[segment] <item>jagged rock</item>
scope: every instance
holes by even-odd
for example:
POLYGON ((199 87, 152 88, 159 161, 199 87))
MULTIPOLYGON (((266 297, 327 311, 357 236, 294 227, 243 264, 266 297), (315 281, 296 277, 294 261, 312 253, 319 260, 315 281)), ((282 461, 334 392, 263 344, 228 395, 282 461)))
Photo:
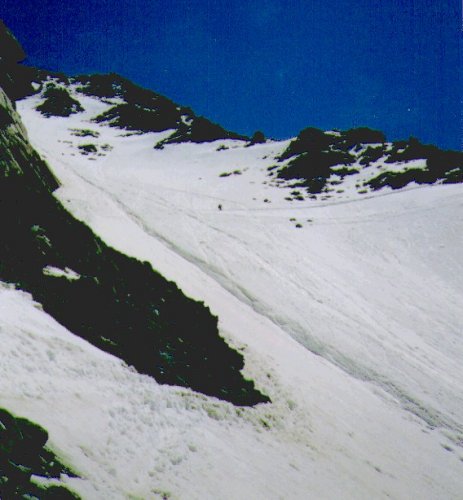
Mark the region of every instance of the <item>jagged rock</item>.
POLYGON ((250 141, 250 145, 258 144, 262 144, 266 142, 266 139, 264 133, 260 131, 256 131, 252 136, 250 141))
POLYGON ((78 76, 71 81, 78 84, 77 92, 105 99, 118 98, 124 99, 125 103, 116 105, 93 119, 98 123, 106 123, 110 126, 143 133, 175 130, 168 138, 158 143, 156 147, 161 148, 168 144, 187 142, 193 142, 197 143, 228 139, 247 140, 249 139, 245 136, 231 132, 203 117, 197 117, 190 108, 178 105, 164 96, 138 86, 116 74, 106 75, 78 76))
POLYGON ((0 64, 15 64, 22 61, 27 57, 21 45, 20 44, 11 32, 6 26, 2 20, 0 20, 0 64))
POLYGON ((57 87, 50 82, 43 93, 44 102, 36 108, 40 113, 47 117, 55 116, 66 117, 76 113, 85 111, 80 102, 73 98, 70 95, 66 88, 61 87, 57 87))
POLYGON ((0 89, 0 104, 11 117, 10 123, 0 130, 0 229, 2 236, 0 243, 0 280, 16 284, 18 288, 30 292, 49 314, 75 334, 79 335, 100 348, 121 358, 141 372, 153 376, 161 383, 180 385, 242 405, 252 405, 269 399, 255 389, 253 383, 242 376, 243 357, 227 345, 218 332, 218 321, 204 305, 185 296, 174 283, 167 281, 147 264, 121 254, 107 246, 86 226, 72 217, 51 194, 58 185, 46 165, 29 145, 18 117, 5 94, 0 89), (59 269, 72 269, 79 278, 74 280, 43 272, 50 266, 59 269))
POLYGON ((463 153, 451 151, 443 151, 434 146, 423 145, 416 139, 387 143, 385 135, 379 131, 363 127, 337 132, 327 132, 311 127, 301 131, 297 137, 277 159, 280 163, 286 160, 291 160, 285 165, 272 167, 272 176, 275 168, 279 179, 296 180, 298 186, 307 188, 308 192, 312 194, 323 192, 326 188, 328 179, 333 175, 341 177, 358 173, 359 169, 352 166, 356 161, 365 168, 383 158, 384 165, 390 164, 404 163, 404 171, 385 171, 363 183, 374 190, 388 186, 396 190, 413 182, 423 184, 463 182, 463 153), (406 163, 419 159, 426 160, 426 168, 407 167, 406 163))
MULTIPOLYGON (((327 179, 332 175, 332 167, 340 165, 350 165, 354 162, 354 158, 347 153, 340 151, 332 151, 328 150, 324 151, 313 151, 303 153, 292 160, 286 167, 282 168, 278 171, 278 177, 282 179, 299 179, 298 187, 306 187, 308 192, 312 194, 321 192, 325 186, 327 179)), ((348 169, 343 173, 357 173, 355 169, 348 169)))
POLYGON ((321 151, 327 149, 333 141, 333 137, 326 134, 321 130, 313 127, 309 127, 302 130, 295 139, 291 142, 287 148, 278 158, 279 162, 285 160, 297 155, 308 152, 312 150, 321 151))
POLYGON ((86 95, 109 99, 117 97, 123 99, 126 103, 118 104, 93 119, 98 123, 107 123, 111 126, 133 131, 146 132, 157 132, 176 128, 186 119, 191 119, 193 115, 192 111, 187 108, 181 107, 165 97, 156 93, 138 86, 116 74, 80 76, 73 79, 73 83, 78 84, 77 91, 86 95))
MULTIPOLYGON (((325 188, 327 180, 332 174, 332 167, 340 165, 350 165, 355 162, 355 157, 337 145, 343 144, 344 136, 326 133, 316 128, 310 127, 301 131, 295 140, 292 141, 287 148, 278 159, 279 163, 285 160, 291 158, 290 162, 277 170, 277 176, 282 179, 297 179, 299 187, 306 187, 308 192, 312 194, 319 193, 325 188)), ((358 171, 348 169, 343 173, 353 173, 358 171)))
POLYGON ((383 132, 365 127, 358 127, 341 132, 335 146, 346 151, 356 146, 368 144, 382 144, 386 142, 386 137, 383 132))
POLYGON ((56 485, 49 487, 41 487, 31 480, 32 475, 44 478, 60 478, 61 474, 77 477, 72 471, 61 463, 55 455, 46 448, 48 437, 46 430, 27 419, 16 417, 4 409, 0 408, 0 497, 7 499, 12 498, 75 499, 79 497, 63 486, 56 485))
POLYGON ((404 167, 402 171, 389 171, 383 172, 366 183, 373 189, 377 190, 387 186, 393 189, 398 189, 406 186, 412 182, 419 184, 432 184, 437 182, 441 182, 445 184, 463 182, 463 152, 441 150, 435 146, 422 144, 415 138, 411 137, 408 141, 400 141, 392 144, 392 148, 388 152, 384 163, 389 164, 403 163, 404 167), (415 160, 426 160, 426 168, 421 168, 407 167, 407 163, 415 160))
POLYGON ((9 29, 5 26, 4 22, 0 19, 0 85, 13 101, 30 94, 34 92, 31 82, 35 73, 34 69, 19 65, 26 57, 26 55, 21 45, 16 39, 9 29))
POLYGON ((367 166, 377 161, 384 156, 387 150, 387 146, 384 144, 380 144, 382 145, 376 147, 370 146, 366 148, 364 152, 360 156, 360 164, 367 166))
POLYGON ((109 109, 109 110, 94 118, 94 122, 101 123, 107 122, 111 126, 133 131, 146 132, 158 132, 171 129, 178 127, 181 120, 181 116, 175 106, 159 108, 149 108, 143 107, 137 104, 120 104, 109 109))
POLYGON ((4 179, 12 180, 20 178, 24 188, 30 191, 43 190, 50 193, 58 187, 58 182, 50 171, 45 163, 30 145, 27 138, 27 134, 19 116, 15 110, 10 100, 0 87, 0 113, 2 117, 3 126, 0 127, 0 145, 2 146, 0 150, 0 182, 4 179))
POLYGON ((249 141, 248 137, 228 131, 219 125, 214 123, 203 117, 194 117, 189 124, 182 123, 174 133, 166 139, 158 143, 156 147, 161 148, 168 144, 172 144, 188 142, 198 143, 211 142, 218 140, 225 140, 227 139, 249 141))

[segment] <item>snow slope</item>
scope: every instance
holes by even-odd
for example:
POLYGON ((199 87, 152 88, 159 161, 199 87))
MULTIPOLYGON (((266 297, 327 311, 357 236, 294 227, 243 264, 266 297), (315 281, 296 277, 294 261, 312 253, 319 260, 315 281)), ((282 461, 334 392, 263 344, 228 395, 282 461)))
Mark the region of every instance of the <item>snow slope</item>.
MULTIPOLYGON (((31 418, 48 429, 51 441, 86 480, 68 480, 88 498, 128 497, 153 498, 167 491, 175 498, 459 498, 463 489, 462 312, 462 185, 438 186, 364 194, 349 188, 328 200, 287 201, 288 191, 271 183, 267 170, 289 142, 246 146, 239 141, 170 145, 159 151, 152 148, 165 134, 128 135, 123 131, 93 124, 88 120, 109 106, 95 98, 78 96, 87 112, 66 118, 44 118, 33 109, 41 100, 35 96, 17 104, 33 143, 63 184, 56 194, 74 215, 88 223, 106 242, 125 253, 147 261, 190 296, 204 301, 219 318, 219 328, 230 343, 244 350, 246 373, 272 398, 272 404, 243 409, 183 390, 158 385, 63 330, 21 293, 2 288, 0 303, 5 344, 23 361, 29 358, 27 345, 54 370, 31 377, 15 357, 3 374, 0 403, 31 418), (99 137, 76 137, 75 128, 99 131, 99 137), (83 154, 78 145, 96 144, 98 153, 83 154), (27 391, 18 390, 14 380, 21 380, 27 391)), ((355 175, 347 180, 355 186, 355 175)))

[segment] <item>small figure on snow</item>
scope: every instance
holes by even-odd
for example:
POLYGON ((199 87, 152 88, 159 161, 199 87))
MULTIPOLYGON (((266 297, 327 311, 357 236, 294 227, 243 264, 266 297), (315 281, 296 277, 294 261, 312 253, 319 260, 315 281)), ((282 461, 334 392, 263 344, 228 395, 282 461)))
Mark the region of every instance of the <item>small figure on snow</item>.
POLYGON ((222 204, 219 204, 218 206, 218 210, 221 211, 222 211, 222 204))

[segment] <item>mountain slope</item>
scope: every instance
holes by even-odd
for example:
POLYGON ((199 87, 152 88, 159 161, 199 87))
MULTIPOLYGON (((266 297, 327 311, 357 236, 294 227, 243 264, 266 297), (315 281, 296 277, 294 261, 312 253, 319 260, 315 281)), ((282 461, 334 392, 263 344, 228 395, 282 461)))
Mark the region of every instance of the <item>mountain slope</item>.
MULTIPOLYGON (((461 247, 460 216, 451 226, 447 222, 453 214, 461 214, 460 185, 452 189, 444 187, 392 194, 396 190, 390 187, 368 193, 358 192, 354 186, 379 171, 404 166, 379 161, 379 166, 361 169, 342 184, 343 193, 322 193, 318 199, 296 194, 289 201, 286 189, 268 177, 268 165, 285 155, 298 142, 268 143, 247 148, 244 142, 237 141, 169 146, 159 151, 151 147, 162 134, 145 134, 128 137, 108 127, 95 127, 98 138, 91 138, 97 151, 103 151, 104 143, 110 147, 103 153, 79 154, 81 144, 89 139, 72 136, 76 130, 85 130, 99 106, 104 104, 95 99, 82 101, 87 111, 62 122, 59 118, 44 121, 34 109, 41 96, 20 103, 24 117, 39 148, 48 155, 62 179, 69 179, 68 189, 85 178, 87 187, 80 187, 78 197, 94 208, 84 207, 82 201, 69 206, 115 245, 119 244, 109 220, 93 221, 110 209, 99 205, 107 197, 148 233, 158 238, 213 277, 237 296, 274 321, 310 350, 325 357, 361 379, 372 380, 401 400, 404 405, 433 425, 449 427, 459 435, 463 429, 457 415, 463 401, 453 383, 430 389, 434 374, 428 371, 428 359, 434 359, 444 372, 450 366, 453 373, 462 376, 458 361, 463 353, 458 340, 462 302, 458 252, 461 247), (59 141, 51 145, 47 139, 51 134, 59 141), (401 351, 416 350, 412 358, 401 351), (431 210, 435 218, 424 224, 431 210), (443 412, 438 400, 448 406, 443 412), (385 358, 378 367, 378 356, 385 358)), ((61 194, 63 201, 76 195, 61 194)), ((131 251, 140 252, 131 245, 131 251)))
MULTIPOLYGON (((36 147, 46 156, 62 185, 56 195, 79 218, 86 221, 106 242, 130 255, 152 262, 190 296, 205 301, 219 318, 220 332, 233 344, 245 349, 245 370, 272 399, 271 406, 250 410, 249 417, 267 430, 264 445, 259 430, 244 431, 239 421, 219 420, 221 431, 241 428, 254 452, 225 436, 198 446, 201 459, 186 451, 185 461, 156 476, 177 497, 214 498, 212 484, 223 498, 299 498, 309 490, 315 498, 441 497, 458 498, 462 463, 461 326, 462 294, 459 252, 461 245, 461 185, 417 187, 413 184, 399 191, 389 188, 363 193, 354 185, 388 165, 380 161, 372 174, 360 169, 346 180, 343 192, 288 198, 288 190, 267 175, 291 142, 270 142, 249 147, 241 141, 167 145, 162 149, 153 148, 168 132, 128 135, 123 131, 91 120, 109 105, 92 96, 78 98, 85 111, 66 118, 45 118, 35 110, 42 98, 38 95, 17 103, 36 147), (223 442, 238 461, 233 466, 244 475, 218 486, 229 456, 218 444, 223 442), (191 474, 193 470, 203 478, 204 485, 187 486, 171 474, 191 474), (297 466, 291 473, 274 454, 297 466), (211 453, 225 457, 209 469, 211 453), (241 462, 257 482, 246 481, 241 462), (92 143, 92 151, 81 149, 92 143)), ((386 168, 403 168, 399 163, 386 168)))
POLYGON ((0 227, 3 237, 0 247, 0 279, 29 292, 43 305, 44 309, 69 329, 103 349, 120 357, 140 371, 154 376, 161 382, 185 386, 244 405, 268 401, 266 397, 254 389, 252 382, 243 379, 240 373, 243 363, 242 356, 228 347, 218 333, 217 320, 204 305, 185 297, 174 284, 167 281, 148 265, 120 254, 109 247, 83 224, 74 219, 51 194, 59 186, 46 165, 28 143, 26 133, 6 94, 0 89, 0 114, 4 117, 0 126, 0 142, 3 152, 0 162, 0 196, 1 202, 0 227))
POLYGON ((60 477, 84 498, 298 499, 303 498, 459 498, 463 487, 463 421, 461 317, 463 302, 461 275, 462 215, 461 155, 419 146, 412 139, 404 144, 388 143, 380 133, 363 129, 343 132, 306 130, 291 141, 251 143, 204 123, 195 131, 195 114, 114 75, 70 78, 33 70, 28 76, 32 95, 16 103, 33 145, 48 164, 34 153, 8 100, 4 97, 2 202, 2 277, 17 285, 0 284, 0 326, 2 363, 0 367, 0 406, 34 421, 49 431, 49 446, 79 477, 60 477), (162 358, 165 369, 144 375, 127 366, 134 343, 123 335, 138 325, 145 342, 144 320, 166 345, 137 350, 145 361, 162 358), (171 348, 180 323, 191 333, 186 351, 171 348), (219 400, 182 387, 160 385, 167 369, 169 380, 223 398, 219 400), (271 402, 245 407, 232 404, 266 401, 265 392, 271 402), (212 340, 202 343, 204 324, 212 340), (174 307, 162 308, 168 295, 174 307), (254 380, 261 393, 242 377, 254 380), (199 361, 190 371, 189 359, 199 361))

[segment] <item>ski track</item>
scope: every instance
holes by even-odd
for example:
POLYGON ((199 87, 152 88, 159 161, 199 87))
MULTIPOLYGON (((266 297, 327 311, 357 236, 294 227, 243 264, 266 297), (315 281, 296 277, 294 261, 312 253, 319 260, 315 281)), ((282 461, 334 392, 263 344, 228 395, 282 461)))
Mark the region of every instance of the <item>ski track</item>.
MULTIPOLYGON (((460 187, 410 188, 322 202, 284 202, 285 189, 261 184, 270 161, 288 142, 216 153, 215 146, 168 146, 165 151, 153 151, 150 137, 118 138, 119 131, 92 124, 102 135, 91 142, 113 144, 113 152, 92 162, 75 154, 77 139, 69 136, 69 127, 87 127, 93 104, 101 113, 102 103, 79 96, 88 112, 65 120, 43 119, 33 110, 37 97, 18 103, 34 145, 47 159, 63 186, 55 193, 65 206, 111 245, 128 254, 147 261, 196 300, 204 300, 219 317, 220 334, 243 352, 246 374, 271 396, 273 403, 236 413, 230 405, 183 390, 158 385, 148 378, 105 366, 135 392, 129 399, 122 385, 117 386, 117 403, 104 399, 88 412, 105 421, 115 405, 121 408, 111 421, 120 433, 132 419, 142 437, 130 431, 123 440, 126 458, 99 424, 101 437, 91 436, 83 450, 76 451, 73 437, 46 411, 46 402, 25 404, 34 392, 33 388, 19 395, 9 389, 3 400, 31 415, 40 408, 38 420, 52 428, 52 445, 79 463, 87 480, 78 484, 86 498, 162 498, 166 491, 174 498, 224 498, 281 499, 388 498, 459 499, 462 490, 463 442, 462 404, 461 333, 456 320, 462 301, 460 276, 441 258, 433 235, 445 235, 445 255, 456 259, 449 246, 461 240, 462 205, 460 187), (435 307, 427 292, 424 304, 417 300, 429 285, 441 296, 435 307), (220 181, 217 174, 240 167, 243 174, 220 181), (281 262, 270 253, 273 248, 295 261, 281 262), (387 233, 396 220, 399 226, 390 245, 387 233), (304 224, 303 230, 296 230, 287 219, 294 217, 304 224), (157 411, 155 431, 149 429, 152 410, 157 411), (263 208, 253 206, 267 196, 273 199, 263 208), (371 278, 386 288, 373 293, 371 278), (272 423, 271 431, 262 433, 262 420, 272 423), (146 465, 137 454, 137 448, 146 454, 146 465), (447 316, 437 316, 443 302, 447 316), (406 260, 416 253, 411 270, 406 260), (61 144, 52 144, 50 137, 63 139, 61 144), (150 458, 144 440, 154 448, 150 458), (97 447, 94 454, 89 449, 93 438, 97 447), (137 412, 140 404, 145 410, 142 418, 137 412), (203 479, 191 481, 193 471, 203 479), (406 317, 415 314, 417 326, 406 317), (217 203, 224 203, 224 211, 218 212, 217 203), (370 235, 359 246, 358 238, 370 235), (413 241, 420 234, 420 247, 413 241), (426 276, 429 265, 437 266, 426 276), (124 473, 125 462, 132 466, 124 473), (342 267, 352 262, 346 273, 342 267), (172 414, 165 407, 178 409, 172 414)), ((95 349, 79 340, 95 366, 95 349)), ((111 381, 100 380, 111 391, 111 381)), ((32 338, 28 325, 23 334, 32 338)), ((53 338, 48 349, 57 349, 53 338)))
MULTIPOLYGON (((266 317, 276 325, 286 331, 307 349, 333 363, 357 379, 376 384, 399 400, 404 408, 425 421, 430 427, 444 427, 458 434, 463 432, 463 425, 431 408, 427 408, 424 404, 406 392, 382 374, 356 362, 349 356, 311 336, 307 330, 285 318, 281 318, 265 305, 249 290, 234 281, 233 276, 224 273, 224 270, 214 266, 205 259, 201 259, 184 248, 176 244, 164 234, 157 231, 111 191, 103 186, 107 179, 103 175, 99 183, 91 180, 78 172, 71 163, 67 166, 84 182, 105 195, 137 224, 145 233, 163 243, 166 247, 197 267, 240 300, 245 302, 257 313, 266 317)), ((397 211, 389 211, 374 216, 352 219, 326 218, 317 224, 325 225, 354 224, 386 221, 403 214, 397 211)), ((289 275, 284 275, 273 268, 272 262, 263 259, 261 255, 255 254, 254 258, 258 267, 270 269, 275 273, 275 283, 283 279, 294 287, 297 293, 305 295, 311 300, 317 300, 316 294, 311 294, 289 275)), ((310 215, 313 210, 344 204, 363 202, 375 197, 366 197, 358 200, 339 202, 326 202, 320 205, 295 208, 304 209, 310 215)), ((239 238, 209 222, 208 228, 232 240, 247 249, 252 251, 247 241, 239 238)), ((203 219, 176 205, 175 210, 185 217, 203 225, 203 219)), ((169 202, 156 190, 154 203, 169 210, 169 202)), ((201 198, 199 194, 185 190, 162 187, 162 189, 201 198)), ((270 207, 259 212, 267 216, 269 212, 275 212, 293 210, 294 208, 287 209, 270 207)), ((424 213, 422 207, 407 212, 407 215, 424 213)), ((341 322, 347 319, 355 321, 355 315, 338 317, 341 322)), ((339 292, 343 290, 334 282, 329 285, 339 292)), ((399 193, 380 193, 379 196, 392 196, 399 193)), ((222 198, 208 196, 213 200, 226 201, 222 198)), ((241 210, 231 209, 227 213, 239 213, 241 210)), ((44 150, 47 155, 53 156, 53 152, 44 150)), ((424 211, 434 212, 435 208, 430 208, 424 211)), ((379 340, 371 339, 380 347, 379 340)), ((56 158, 56 161, 63 163, 62 159, 56 158)), ((216 213, 211 210, 203 212, 216 213)), ((459 438, 454 439, 459 444, 459 438)), ((337 315, 337 310, 332 312, 337 315)))
MULTIPOLYGON (((382 389, 399 400, 403 408, 420 418, 432 428, 443 427, 458 433, 463 433, 463 426, 454 420, 446 417, 439 412, 424 406, 422 402, 415 399, 378 372, 356 363, 352 358, 312 337, 296 323, 292 323, 280 318, 268 308, 261 304, 258 298, 245 288, 234 282, 232 276, 224 274, 219 268, 214 268, 205 261, 190 253, 185 249, 178 246, 164 235, 156 231, 152 226, 147 223, 109 190, 81 175, 73 168, 74 173, 84 182, 103 193, 137 224, 145 233, 163 243, 166 247, 194 265, 214 280, 239 300, 244 302, 258 314, 264 316, 277 326, 288 333, 313 354, 320 356, 340 367, 350 375, 360 380, 378 385, 382 389)), ((284 276, 276 270, 275 281, 284 280, 291 283, 299 293, 306 295, 311 300, 317 300, 316 296, 310 293, 288 275, 284 276)), ((249 248, 249 244, 245 241, 222 229, 209 224, 209 228, 220 234, 237 242, 245 247, 249 248)), ((255 260, 264 268, 272 268, 272 263, 263 259, 260 255, 256 255, 255 260)), ((202 219, 180 208, 176 209, 185 216, 202 223, 202 219)), ((169 202, 157 194, 157 202, 165 207, 169 206, 169 202)), ((385 215, 381 215, 377 220, 386 220, 398 214, 390 213, 385 215)), ((371 218, 364 222, 373 222, 376 218, 371 218)), ((341 288, 331 283, 340 292, 341 288)), ((348 319, 354 320, 356 316, 352 316, 348 319)), ((418 209, 414 213, 422 213, 418 209)), ((458 445, 463 445, 455 440, 458 445)), ((381 342, 377 341, 378 347, 381 342)))

